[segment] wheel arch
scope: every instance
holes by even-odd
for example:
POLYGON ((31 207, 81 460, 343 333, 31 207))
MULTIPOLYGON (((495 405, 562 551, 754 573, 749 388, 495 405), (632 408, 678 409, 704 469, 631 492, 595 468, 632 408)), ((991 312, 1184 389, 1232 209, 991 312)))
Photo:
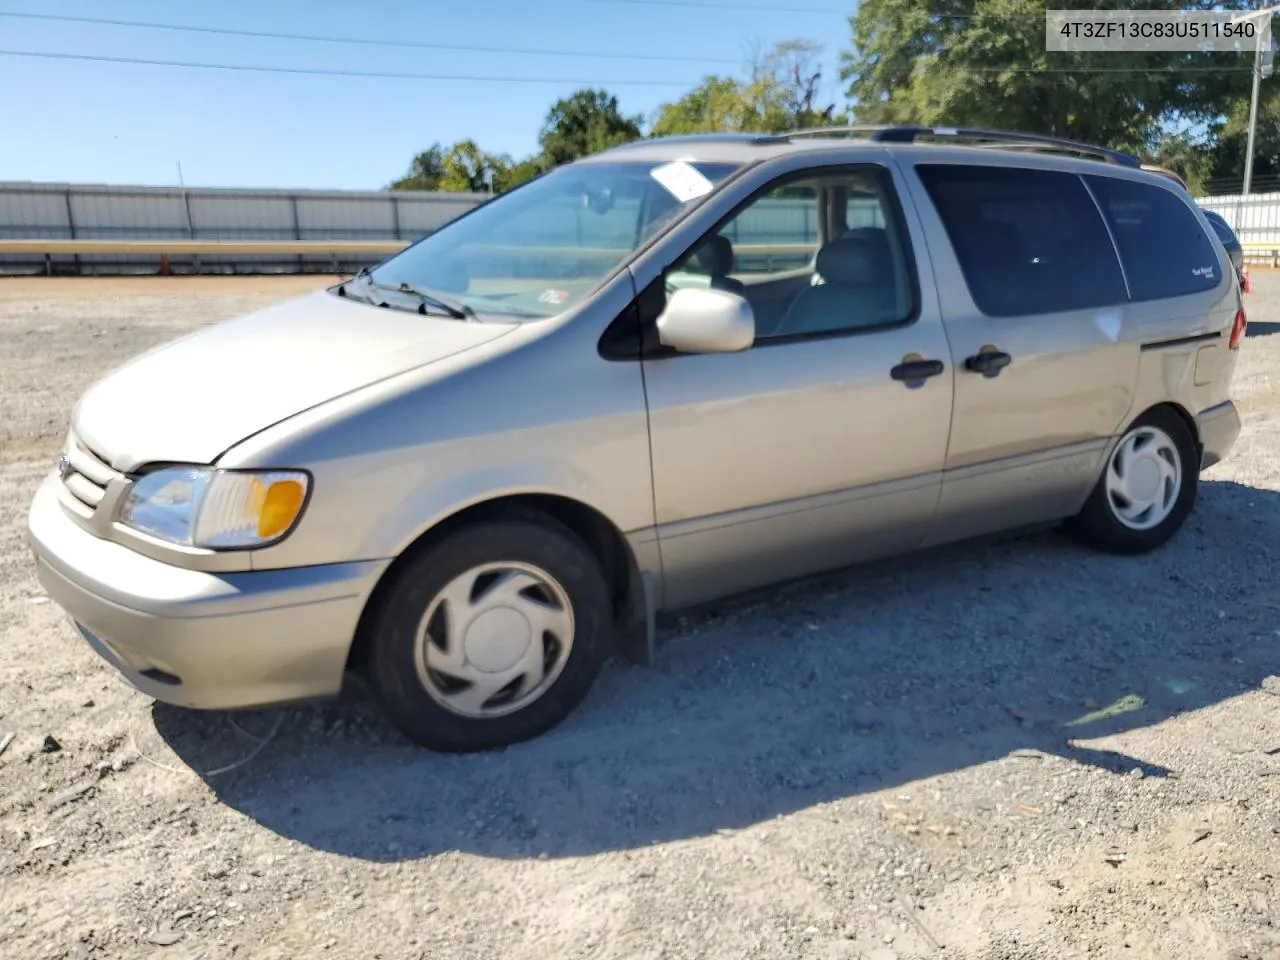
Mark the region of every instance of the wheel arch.
POLYGON ((1149 406, 1130 419, 1128 423, 1116 438, 1116 442, 1138 421, 1152 413, 1159 410, 1166 410, 1174 414, 1187 427, 1198 455, 1202 452, 1203 445, 1194 416, 1181 404, 1175 401, 1167 400, 1149 406))
POLYGON ((599 562, 610 590, 615 626, 614 653, 646 665, 651 657, 652 609, 645 580, 634 552, 624 535, 613 522, 598 510, 580 501, 556 494, 525 493, 499 496, 466 506, 444 517, 423 532, 404 549, 383 572, 367 600, 360 616, 346 664, 348 670, 360 670, 365 663, 374 611, 401 571, 408 563, 451 534, 470 525, 499 517, 526 517, 557 522, 581 538, 599 562))

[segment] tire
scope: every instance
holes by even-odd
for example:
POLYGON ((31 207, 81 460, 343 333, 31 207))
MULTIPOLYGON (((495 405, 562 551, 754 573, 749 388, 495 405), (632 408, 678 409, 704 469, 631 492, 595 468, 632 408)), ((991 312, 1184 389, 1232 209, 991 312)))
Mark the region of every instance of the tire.
POLYGON ((1132 423, 1108 457, 1103 472, 1080 513, 1068 522, 1067 530, 1080 541, 1095 549, 1118 554, 1141 554, 1162 546, 1181 528, 1194 505, 1198 489, 1200 453, 1195 438, 1183 420, 1168 408, 1155 408, 1132 423), (1166 471, 1154 457, 1168 464, 1176 479, 1165 472, 1159 479, 1149 511, 1142 509, 1156 471, 1166 471), (1131 490, 1141 495, 1127 501, 1126 494, 1131 490))
POLYGON ((609 590, 596 557, 579 537, 551 518, 518 516, 483 521, 456 531, 411 560, 397 574, 372 618, 368 671, 370 684, 383 710, 402 733, 419 745, 442 752, 470 752, 499 748, 533 738, 559 723, 583 701, 611 648, 612 620, 609 590))

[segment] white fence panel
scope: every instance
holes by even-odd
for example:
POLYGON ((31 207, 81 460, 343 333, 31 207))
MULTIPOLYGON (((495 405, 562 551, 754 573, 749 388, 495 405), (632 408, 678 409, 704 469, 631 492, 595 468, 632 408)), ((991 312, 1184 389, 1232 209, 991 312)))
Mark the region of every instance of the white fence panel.
POLYGON ((1196 201, 1202 208, 1216 212, 1228 222, 1242 243, 1274 243, 1280 246, 1280 192, 1242 196, 1219 196, 1200 198, 1196 201))

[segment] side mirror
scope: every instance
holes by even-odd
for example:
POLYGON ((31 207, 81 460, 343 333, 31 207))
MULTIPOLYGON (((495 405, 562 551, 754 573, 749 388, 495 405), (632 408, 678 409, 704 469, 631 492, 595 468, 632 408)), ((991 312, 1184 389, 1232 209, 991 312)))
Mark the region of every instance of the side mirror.
POLYGON ((666 308, 656 321, 660 343, 683 353, 726 353, 746 350, 754 344, 755 322, 751 304, 741 296, 718 289, 688 287, 678 289, 669 295, 666 308))

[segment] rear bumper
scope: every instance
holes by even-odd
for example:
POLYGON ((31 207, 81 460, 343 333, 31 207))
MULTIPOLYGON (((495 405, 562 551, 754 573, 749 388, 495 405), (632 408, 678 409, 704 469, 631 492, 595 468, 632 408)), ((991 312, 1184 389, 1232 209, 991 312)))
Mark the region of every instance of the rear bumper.
POLYGON ((1202 448, 1201 469, 1205 469, 1223 460, 1228 454, 1238 437, 1241 430, 1241 421, 1236 407, 1233 401, 1229 400, 1205 410, 1196 416, 1195 421, 1202 448))
POLYGON ((68 613, 89 645, 145 694, 169 703, 196 708, 233 708, 265 705, 334 694, 340 690, 347 656, 363 606, 385 564, 378 561, 238 573, 206 573, 171 566, 89 533, 69 518, 56 497, 57 477, 51 477, 39 488, 28 518, 28 535, 36 560, 38 577, 48 595, 68 613))

